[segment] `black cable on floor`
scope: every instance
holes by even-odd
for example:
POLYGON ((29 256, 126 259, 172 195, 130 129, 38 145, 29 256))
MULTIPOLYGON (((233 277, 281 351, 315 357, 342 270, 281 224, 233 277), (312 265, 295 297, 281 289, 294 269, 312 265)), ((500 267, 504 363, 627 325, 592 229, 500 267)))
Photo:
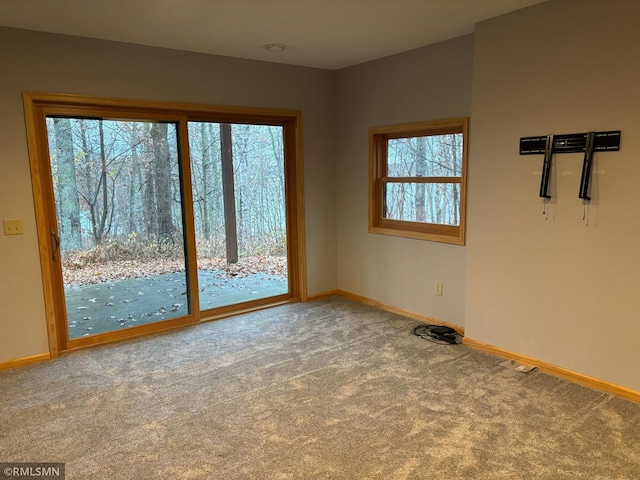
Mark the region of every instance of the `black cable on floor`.
POLYGON ((443 326, 435 325, 423 324, 425 325, 419 325, 413 328, 411 332, 414 335, 439 345, 450 345, 462 343, 462 336, 454 331, 442 334, 434 332, 433 330, 443 326))

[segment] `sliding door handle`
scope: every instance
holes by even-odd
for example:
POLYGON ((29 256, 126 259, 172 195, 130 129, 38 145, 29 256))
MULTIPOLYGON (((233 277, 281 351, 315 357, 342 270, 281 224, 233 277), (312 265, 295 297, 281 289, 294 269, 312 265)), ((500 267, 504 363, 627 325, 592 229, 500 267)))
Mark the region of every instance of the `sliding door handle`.
POLYGON ((52 245, 52 258, 54 262, 58 262, 58 254, 60 246, 60 239, 56 232, 54 228, 51 228, 50 233, 52 245))

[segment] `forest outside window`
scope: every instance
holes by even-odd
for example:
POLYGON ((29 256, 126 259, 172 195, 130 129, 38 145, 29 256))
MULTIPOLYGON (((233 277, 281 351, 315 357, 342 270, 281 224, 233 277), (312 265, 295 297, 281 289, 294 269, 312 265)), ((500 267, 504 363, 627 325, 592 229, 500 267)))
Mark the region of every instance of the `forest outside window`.
POLYGON ((414 238, 463 245, 465 240, 466 181, 468 117, 453 119, 374 128, 370 130, 369 232, 414 238))

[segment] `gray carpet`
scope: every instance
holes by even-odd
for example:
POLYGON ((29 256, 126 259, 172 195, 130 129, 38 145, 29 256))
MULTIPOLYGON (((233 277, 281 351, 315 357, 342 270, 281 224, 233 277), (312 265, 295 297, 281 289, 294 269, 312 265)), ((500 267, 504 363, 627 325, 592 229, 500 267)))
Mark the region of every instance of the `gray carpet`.
POLYGON ((66 462, 67 479, 552 479, 640 479, 640 404, 604 394, 537 372, 523 374, 499 366, 501 359, 461 346, 440 346, 409 334, 415 321, 337 297, 305 304, 291 304, 134 341, 77 352, 50 362, 0 373, 0 461, 66 462))

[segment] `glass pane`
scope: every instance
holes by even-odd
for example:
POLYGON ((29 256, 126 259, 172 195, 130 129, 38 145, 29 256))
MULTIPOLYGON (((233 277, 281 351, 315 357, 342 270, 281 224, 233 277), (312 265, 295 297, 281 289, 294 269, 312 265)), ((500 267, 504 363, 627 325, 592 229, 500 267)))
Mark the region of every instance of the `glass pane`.
POLYGON ((186 274, 177 128, 176 124, 77 118, 48 117, 47 124, 50 158, 59 235, 69 337, 71 339, 187 315, 189 308, 186 274))
POLYGON ((200 302, 200 308, 204 310, 288 293, 286 217, 285 209, 283 127, 275 126, 189 122, 189 132, 200 302))
POLYGON ((453 134, 437 135, 392 139, 388 140, 387 168, 388 168, 387 176, 394 177, 440 177, 461 176, 462 171, 463 133, 453 134))
POLYGON ((390 182, 385 184, 385 194, 384 203, 385 207, 384 218, 392 220, 396 220, 458 226, 460 221, 460 183, 410 183, 390 182))

